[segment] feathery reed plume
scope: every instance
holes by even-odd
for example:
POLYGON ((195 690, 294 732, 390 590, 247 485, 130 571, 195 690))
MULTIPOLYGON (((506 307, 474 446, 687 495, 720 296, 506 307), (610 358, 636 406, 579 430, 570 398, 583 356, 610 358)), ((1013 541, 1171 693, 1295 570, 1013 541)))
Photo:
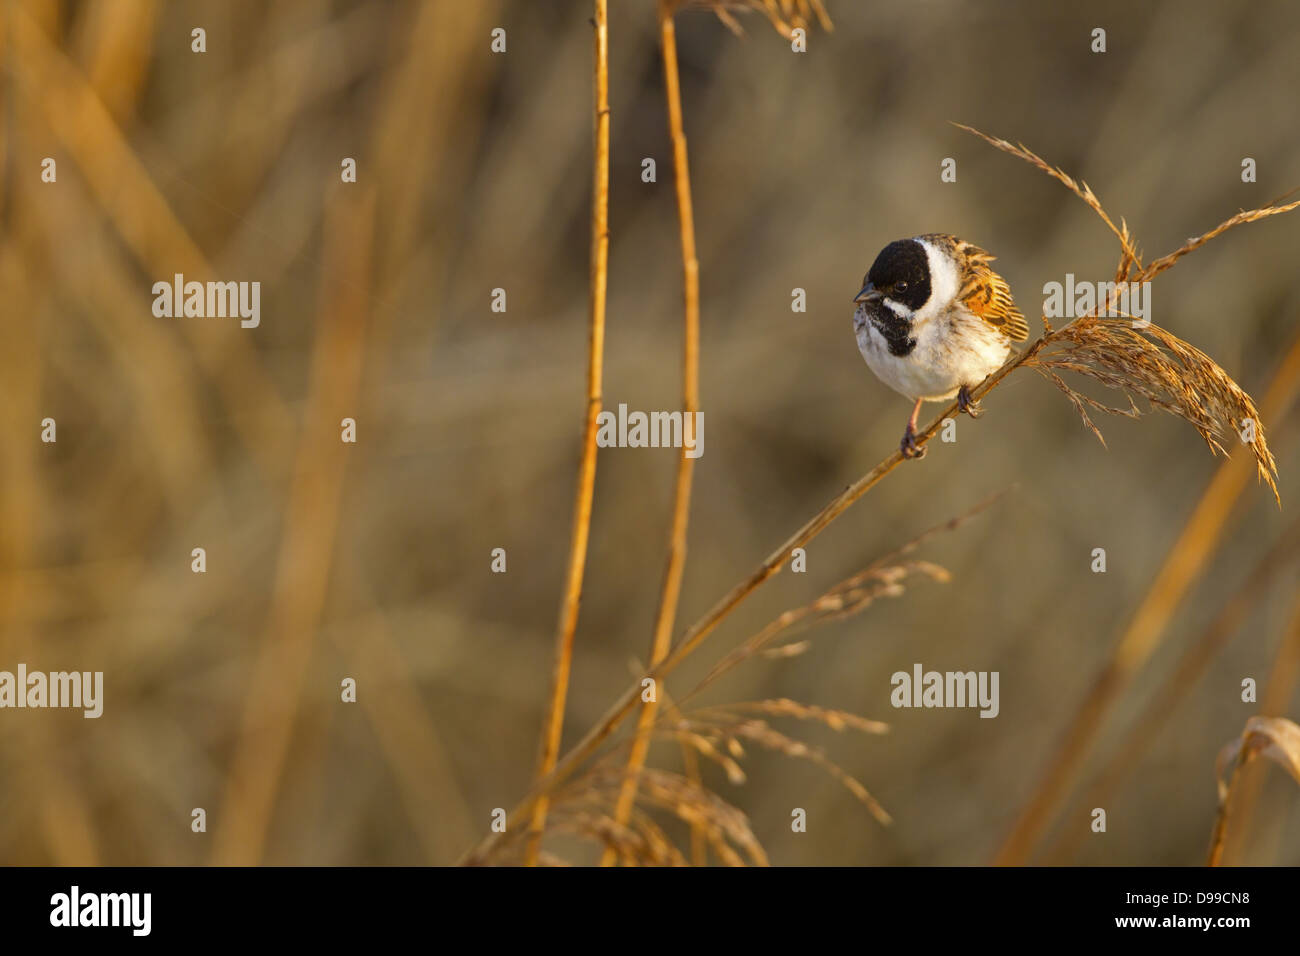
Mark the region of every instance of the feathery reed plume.
POLYGON ((665 5, 671 8, 702 8, 713 11, 721 22, 738 35, 744 33, 740 24, 731 11, 762 13, 781 35, 789 39, 795 28, 805 28, 814 17, 822 29, 828 31, 834 28, 821 0, 665 0, 665 5))
POLYGON ((1238 773, 1244 765, 1259 755, 1276 763, 1300 784, 1300 726, 1284 718, 1255 716, 1248 719, 1242 734, 1223 747, 1216 761, 1216 776, 1218 785, 1219 803, 1208 859, 1208 866, 1217 866, 1221 861, 1228 818, 1229 805, 1238 773))
MULTIPOLYGON (((888 733, 887 724, 844 711, 782 698, 721 704, 687 710, 682 705, 744 661, 763 658, 771 643, 795 630, 860 614, 881 597, 900 597, 914 578, 947 581, 950 573, 936 564, 906 557, 935 535, 953 531, 997 501, 1004 492, 986 498, 964 513, 927 530, 833 587, 806 606, 785 612, 734 650, 680 701, 671 700, 662 684, 663 667, 655 678, 662 707, 651 724, 637 726, 627 739, 608 749, 551 794, 549 803, 559 821, 575 807, 597 807, 610 819, 565 830, 602 844, 605 853, 643 864, 664 863, 663 855, 652 853, 646 841, 632 839, 632 816, 639 804, 670 811, 691 828, 692 838, 710 847, 721 861, 742 866, 745 852, 753 862, 767 862, 751 832, 743 836, 734 823, 740 811, 711 792, 695 774, 669 775, 682 792, 702 796, 681 813, 681 806, 646 795, 639 786, 631 789, 631 805, 624 805, 631 768, 617 766, 638 745, 644 753, 652 739, 672 740, 697 758, 719 767, 734 786, 745 783, 743 740, 759 748, 814 764, 848 789, 882 825, 888 825, 891 817, 862 783, 818 749, 775 728, 767 717, 819 723, 836 731, 851 730, 874 735, 888 733)), ((463 861, 472 864, 512 862, 515 837, 505 835, 482 846, 463 861)), ((641 783, 652 770, 641 765, 635 770, 641 783)))
MULTIPOLYGON (((590 267, 587 395, 582 455, 577 486, 565 589, 557 628, 555 658, 549 706, 542 735, 537 778, 545 778, 554 767, 560 750, 567 692, 585 568, 595 481, 598 419, 601 409, 609 234, 608 224, 610 115, 608 69, 608 0, 594 0, 593 26, 594 30, 594 133, 590 267)), ((546 819, 547 801, 544 793, 533 808, 526 862, 535 864, 546 819)))
POLYGON ((1228 454, 1222 443, 1240 440, 1249 446, 1255 458, 1258 477, 1270 487, 1280 506, 1280 497, 1276 483, 1277 467, 1259 424, 1260 415, 1252 399, 1211 358, 1154 323, 1139 328, 1124 319, 1082 317, 1052 334, 1052 348, 1039 354, 1029 363, 1069 397, 1085 424, 1104 445, 1103 435, 1087 414, 1087 408, 1134 418, 1142 415, 1131 396, 1135 393, 1151 404, 1185 420, 1200 433, 1213 454, 1228 454), (1111 407, 1076 391, 1058 373, 1063 371, 1083 375, 1125 395, 1129 402, 1129 409, 1111 407))
POLYGON ((786 611, 723 658, 683 700, 691 698, 745 660, 756 655, 774 658, 795 656, 804 652, 809 645, 807 641, 789 642, 771 646, 778 638, 787 638, 811 626, 860 614, 879 597, 897 597, 903 595, 908 578, 919 575, 945 584, 951 578, 947 570, 930 562, 902 560, 933 536, 956 529, 994 504, 1006 491, 988 497, 964 513, 925 531, 892 552, 883 556, 858 573, 838 583, 808 605, 786 611))

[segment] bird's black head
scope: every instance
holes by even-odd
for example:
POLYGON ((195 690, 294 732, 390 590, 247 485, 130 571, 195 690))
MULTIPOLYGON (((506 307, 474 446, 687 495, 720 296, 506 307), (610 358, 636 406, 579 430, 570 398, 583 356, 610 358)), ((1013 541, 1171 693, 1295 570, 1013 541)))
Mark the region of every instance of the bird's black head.
POLYGON ((890 243, 883 248, 876 258, 865 278, 864 287, 869 284, 884 297, 905 306, 913 312, 921 309, 929 299, 931 288, 928 257, 925 248, 914 239, 902 239, 890 243))

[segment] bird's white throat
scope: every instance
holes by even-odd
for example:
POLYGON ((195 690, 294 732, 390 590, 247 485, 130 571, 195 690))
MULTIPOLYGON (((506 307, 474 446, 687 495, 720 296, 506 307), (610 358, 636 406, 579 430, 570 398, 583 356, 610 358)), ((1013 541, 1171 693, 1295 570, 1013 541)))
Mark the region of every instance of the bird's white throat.
POLYGON ((926 252, 928 262, 931 291, 928 299, 912 318, 915 323, 922 324, 946 311, 958 294, 960 287, 960 278, 956 263, 943 251, 925 239, 916 239, 926 252))

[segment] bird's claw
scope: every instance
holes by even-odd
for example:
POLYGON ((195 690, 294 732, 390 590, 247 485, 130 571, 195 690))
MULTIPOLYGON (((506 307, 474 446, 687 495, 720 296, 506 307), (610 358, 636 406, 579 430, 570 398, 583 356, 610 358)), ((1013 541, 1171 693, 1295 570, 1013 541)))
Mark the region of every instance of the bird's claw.
POLYGON ((984 413, 977 402, 971 398, 969 390, 966 386, 961 386, 958 393, 958 402, 959 412, 964 412, 972 418, 978 418, 984 413))
POLYGON ((903 437, 900 442, 900 451, 904 459, 920 459, 925 456, 927 449, 917 443, 914 428, 909 424, 903 437))

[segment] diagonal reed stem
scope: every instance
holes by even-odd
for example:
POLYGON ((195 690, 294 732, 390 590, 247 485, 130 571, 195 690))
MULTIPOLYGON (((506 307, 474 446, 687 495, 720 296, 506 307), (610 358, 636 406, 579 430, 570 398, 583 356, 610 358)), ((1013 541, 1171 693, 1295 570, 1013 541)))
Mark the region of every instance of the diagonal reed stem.
MULTIPOLYGON (((683 437, 694 432, 695 415, 699 406, 699 266, 697 257, 686 138, 683 125, 674 19, 670 0, 661 0, 658 11, 669 127, 673 146, 674 171, 682 257, 684 314, 683 375, 683 437)), ((678 605, 687 547, 687 535, 695 458, 689 457, 683 447, 677 467, 668 559, 662 587, 649 659, 651 668, 660 663, 669 651, 678 605)), ((655 722, 658 694, 642 706, 624 780, 616 803, 614 819, 621 826, 627 822, 635 802, 640 770, 644 765, 651 737, 647 731, 655 722)), ((608 846, 601 857, 601 866, 613 865, 617 852, 608 846)))
MULTIPOLYGON (((1300 676, 1300 592, 1294 598, 1283 633, 1282 641, 1276 652, 1267 680, 1259 699, 1258 712, 1265 716, 1284 716, 1300 676)), ((1247 776, 1238 786, 1235 792, 1235 812, 1240 823, 1226 844, 1230 857, 1240 862, 1248 846, 1251 824, 1256 821, 1254 808, 1261 795, 1263 780, 1260 774, 1247 776)))
MULTIPOLYGON (((539 780, 546 778, 555 766, 559 752, 588 545, 596 467, 597 421, 602 405, 603 354, 607 287, 610 123, 608 69, 608 0, 594 0, 594 155, 593 159, 588 351, 587 402, 583 447, 576 492, 568 567, 556 635, 556 648, 549 707, 542 735, 537 776, 539 780)), ((548 806, 544 790, 533 806, 525 862, 532 866, 537 862, 548 806)))

